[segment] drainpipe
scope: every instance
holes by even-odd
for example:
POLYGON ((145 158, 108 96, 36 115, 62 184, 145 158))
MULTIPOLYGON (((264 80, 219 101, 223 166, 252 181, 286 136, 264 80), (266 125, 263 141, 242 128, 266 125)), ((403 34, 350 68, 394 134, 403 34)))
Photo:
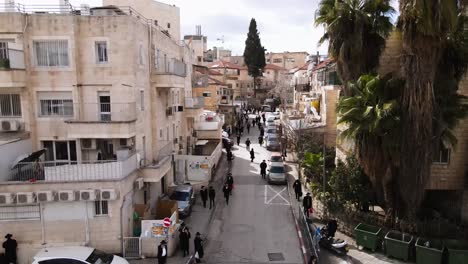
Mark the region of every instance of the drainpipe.
POLYGON ((41 233, 42 241, 42 245, 44 245, 46 244, 45 239, 45 225, 44 216, 43 209, 44 211, 43 205, 44 204, 40 203, 39 204, 41 223, 41 233))
POLYGON ((85 202, 85 246, 88 246, 89 244, 89 225, 88 208, 88 202, 85 202))
POLYGON ((126 194, 123 198, 122 202, 120 206, 120 216, 121 220, 120 229, 121 248, 121 252, 122 254, 124 253, 123 236, 123 226, 124 222, 123 215, 123 207, 126 201, 126 194))

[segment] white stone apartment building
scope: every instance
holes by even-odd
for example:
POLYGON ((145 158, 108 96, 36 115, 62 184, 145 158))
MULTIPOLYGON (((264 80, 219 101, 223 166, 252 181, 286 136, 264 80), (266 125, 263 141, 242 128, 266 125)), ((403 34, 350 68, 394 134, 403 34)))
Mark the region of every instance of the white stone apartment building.
MULTIPOLYGON (((121 1, 105 1, 104 4, 123 5, 128 7, 105 7, 80 10, 62 6, 46 11, 34 12, 34 7, 16 6, 0 10, 0 151, 2 155, 0 166, 0 234, 13 233, 18 242, 19 263, 29 263, 37 248, 56 245, 87 245, 115 253, 123 253, 122 239, 133 235, 135 205, 145 205, 145 218, 153 216, 156 202, 174 183, 189 180, 186 168, 197 139, 195 130, 219 131, 222 124, 222 118, 208 124, 197 122, 202 115, 202 105, 193 102, 191 87, 191 68, 193 50, 179 42, 179 9, 165 4, 160 18, 150 10, 159 8, 137 1, 141 9, 136 11, 121 1), (153 15, 149 20, 141 14, 143 10, 153 15), (160 27, 162 21, 171 28, 160 27)), ((214 140, 211 151, 206 150, 196 159, 209 159, 208 169, 216 166, 217 159, 209 154, 219 155, 220 148, 214 140)), ((206 180, 206 175, 198 173, 198 181, 206 180)))

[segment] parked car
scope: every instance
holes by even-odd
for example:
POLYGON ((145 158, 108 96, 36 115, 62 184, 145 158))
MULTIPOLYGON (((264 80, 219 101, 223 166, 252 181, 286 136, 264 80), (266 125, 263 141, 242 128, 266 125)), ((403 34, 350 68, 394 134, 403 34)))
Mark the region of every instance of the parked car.
POLYGON ((273 163, 284 163, 283 160, 281 153, 277 152, 273 152, 270 157, 269 160, 268 168, 269 167, 271 167, 273 163))
POLYGON ((186 217, 190 215, 192 211, 192 207, 195 202, 195 196, 194 191, 192 186, 188 184, 183 184, 185 185, 178 185, 174 190, 170 196, 170 199, 173 200, 177 201, 178 205, 178 208, 179 216, 184 217, 186 217))
POLYGON ((275 183, 280 184, 287 184, 287 179, 286 174, 285 167, 282 161, 280 162, 272 162, 268 171, 267 179, 268 183, 273 184, 275 183))
POLYGON ((88 247, 76 246, 71 246, 67 247, 50 247, 42 248, 34 257, 32 264, 129 264, 128 261, 118 256, 106 253, 96 249, 88 247))
POLYGON ((280 150, 280 143, 278 137, 270 135, 266 139, 266 146, 267 150, 280 150))
POLYGON ((273 126, 268 126, 266 130, 266 137, 268 138, 270 136, 276 136, 278 132, 277 128, 275 127, 277 126, 271 127, 273 126))
POLYGON ((277 117, 273 116, 269 116, 266 120, 266 122, 267 126, 271 125, 275 125, 275 118, 277 117))
POLYGON ((269 105, 262 105, 262 112, 272 112, 271 106, 269 105))

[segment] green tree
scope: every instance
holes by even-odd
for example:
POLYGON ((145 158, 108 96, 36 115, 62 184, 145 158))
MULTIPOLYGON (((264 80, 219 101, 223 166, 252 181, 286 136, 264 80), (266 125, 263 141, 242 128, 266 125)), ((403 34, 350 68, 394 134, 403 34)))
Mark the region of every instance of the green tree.
MULTIPOLYGON (((393 28, 393 26, 390 21, 390 16, 394 13, 394 9, 390 5, 388 0, 320 0, 319 7, 315 19, 316 26, 322 25, 326 31, 318 43, 321 44, 328 40, 329 44, 329 53, 337 62, 338 73, 343 83, 347 84, 348 81, 356 81, 362 74, 373 73, 378 65, 380 55, 385 45, 385 40, 393 28)), ((344 89, 345 95, 349 95, 348 89, 344 89)))
MULTIPOLYGON (((434 119, 442 117, 442 113, 437 108, 435 94, 440 93, 436 89, 441 88, 436 86, 438 68, 441 64, 441 59, 453 65, 453 63, 442 57, 450 45, 452 38, 459 28, 462 11, 457 1, 407 0, 400 0, 400 11, 399 26, 402 32, 403 52, 401 59, 402 70, 405 83, 401 99, 402 105, 402 134, 400 166, 399 185, 403 199, 407 204, 411 204, 407 212, 411 217, 415 217, 417 209, 420 205, 424 197, 425 189, 430 173, 430 166, 432 162, 432 152, 434 140, 434 133, 438 124, 444 124, 434 119)), ((466 65, 466 57, 460 64, 466 65)))
POLYGON ((249 26, 249 30, 245 44, 245 48, 243 56, 246 64, 248 68, 249 75, 253 77, 254 81, 254 97, 256 94, 257 78, 262 76, 263 69, 266 65, 265 58, 265 48, 261 45, 261 41, 259 35, 256 22, 254 18, 252 18, 249 26))
POLYGON ((403 83, 401 80, 394 79, 389 76, 382 78, 378 76, 364 75, 359 78, 357 82, 350 82, 348 86, 354 96, 341 97, 337 106, 338 116, 339 114, 338 124, 344 124, 346 128, 341 135, 346 138, 355 142, 355 149, 357 158, 365 173, 369 177, 379 201, 386 210, 387 214, 391 215, 395 206, 397 202, 395 194, 395 183, 393 175, 396 173, 398 164, 400 135, 399 132, 401 111, 400 110, 399 100, 403 83))

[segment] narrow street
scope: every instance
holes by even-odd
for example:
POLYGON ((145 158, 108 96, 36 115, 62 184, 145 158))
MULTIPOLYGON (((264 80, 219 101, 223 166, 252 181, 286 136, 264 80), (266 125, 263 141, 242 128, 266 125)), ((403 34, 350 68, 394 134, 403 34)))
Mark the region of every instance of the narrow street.
POLYGON ((269 263, 273 261, 280 263, 303 263, 298 237, 291 212, 287 185, 272 186, 267 184, 265 180, 261 179, 259 165, 262 160, 268 160, 269 152, 258 144, 259 129, 251 128, 250 133, 245 133, 242 138, 240 146, 236 145, 233 149, 234 158, 232 169, 234 180, 234 189, 228 205, 224 202, 221 189, 217 190, 217 206, 219 206, 213 219, 208 237, 208 243, 204 260, 207 263, 269 263), (250 163, 250 153, 246 150, 245 141, 249 137, 255 152, 255 161, 250 163))

